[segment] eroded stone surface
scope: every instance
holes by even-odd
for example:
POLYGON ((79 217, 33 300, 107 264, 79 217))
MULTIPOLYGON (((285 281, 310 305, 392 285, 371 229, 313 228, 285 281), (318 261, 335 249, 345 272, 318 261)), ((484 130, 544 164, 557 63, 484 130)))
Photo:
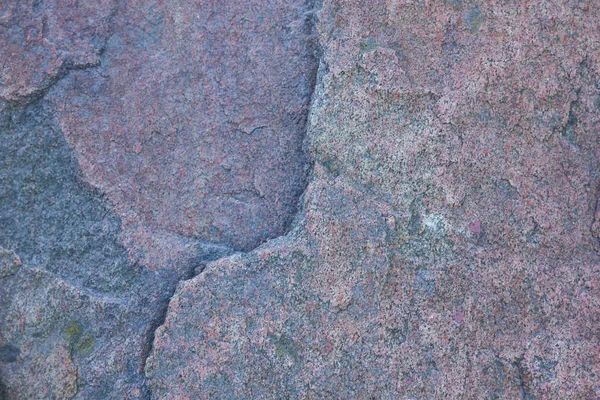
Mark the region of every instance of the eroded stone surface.
POLYGON ((0 276, 0 397, 12 399, 46 398, 117 399, 149 398, 143 370, 153 337, 177 282, 202 270, 204 263, 231 253, 233 249, 248 249, 286 230, 296 210, 297 198, 304 187, 307 170, 304 145, 305 122, 317 65, 311 39, 311 2, 303 2, 132 2, 76 2, 59 0, 1 3, 0 8, 0 276))
POLYGON ((14 107, 2 115, 2 138, 0 145, 0 378, 8 399, 71 398, 76 394, 81 398, 140 398, 144 396, 143 369, 155 325, 159 323, 164 306, 178 280, 189 276, 198 261, 223 256, 223 250, 189 242, 186 257, 180 257, 177 265, 168 265, 154 272, 129 260, 127 249, 119 241, 120 223, 101 194, 84 183, 78 175, 77 165, 60 130, 51 121, 43 103, 25 107, 14 107))
POLYGON ((291 234, 245 255, 237 255, 209 264, 205 273, 183 284, 172 299, 165 324, 158 329, 147 371, 154 398, 182 398, 192 393, 200 398, 591 398, 600 396, 597 324, 600 320, 600 263, 594 225, 599 183, 599 38, 590 27, 597 26, 600 15, 593 2, 547 1, 528 3, 495 1, 477 2, 339 1, 325 1, 318 23, 324 58, 311 116, 309 133, 315 170, 305 196, 303 217, 291 234))
POLYGON ((160 258, 156 244, 147 245, 147 232, 199 239, 239 249, 251 249, 266 239, 283 233, 295 212, 297 199, 304 187, 306 168, 303 143, 307 110, 316 70, 314 51, 310 43, 310 5, 303 1, 271 1, 254 0, 241 2, 206 1, 156 4, 150 1, 128 2, 115 16, 115 30, 108 43, 102 65, 96 69, 72 73, 55 87, 50 97, 57 110, 55 117, 73 147, 87 181, 108 195, 122 219, 131 247, 150 253, 141 259, 141 263, 153 263, 153 258, 160 258))
POLYGON ((0 7, 2 69, 0 87, 0 247, 0 300, 0 396, 11 398, 541 398, 599 398, 600 261, 598 256, 600 89, 599 8, 591 1, 506 2, 325 0, 318 19, 323 59, 309 127, 309 146, 315 166, 293 231, 246 254, 238 254, 210 263, 201 275, 179 285, 146 363, 153 331, 177 281, 190 276, 193 268, 236 249, 248 249, 285 231, 304 183, 303 129, 315 63, 308 40, 312 4, 301 2, 97 2, 75 7, 68 1, 8 2, 0 7))
POLYGON ((13 251, 5 250, 0 250, 0 279, 4 278, 8 276, 12 275, 17 272, 21 265, 21 262, 19 258, 13 251))
POLYGON ((27 102, 45 90, 70 69, 84 68, 98 64, 109 31, 110 17, 115 10, 116 0, 86 0, 82 1, 64 0, 4 0, 0 5, 0 93, 0 100, 12 102, 27 102))
POLYGON ((3 280, 0 285, 0 318, 2 325, 0 332, 1 348, 12 350, 11 356, 0 360, 2 383, 8 399, 24 399, 47 398, 64 399, 77 397, 82 398, 140 398, 142 385, 140 349, 144 346, 145 339, 143 331, 153 310, 145 310, 116 297, 91 295, 54 276, 45 270, 24 267, 16 274, 3 280))

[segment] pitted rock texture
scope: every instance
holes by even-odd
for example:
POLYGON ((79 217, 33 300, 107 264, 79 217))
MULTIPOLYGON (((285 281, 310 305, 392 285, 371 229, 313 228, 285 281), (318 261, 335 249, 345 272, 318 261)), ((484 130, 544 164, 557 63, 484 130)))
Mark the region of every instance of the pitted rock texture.
POLYGON ((323 58, 309 122, 310 150, 316 164, 293 232, 244 255, 235 255, 210 263, 203 274, 183 283, 172 298, 165 324, 157 330, 153 352, 145 367, 154 399, 202 398, 455 398, 593 399, 600 397, 599 377, 600 265, 596 218, 600 179, 600 61, 599 10, 594 1, 507 2, 326 0, 317 19, 323 58))
MULTIPOLYGON (((131 232, 135 248, 145 248, 142 230, 223 244, 238 250, 247 250, 285 231, 296 209, 298 197, 305 186, 307 167, 303 145, 308 105, 316 73, 316 63, 311 42, 311 11, 305 0, 287 1, 252 0, 240 2, 206 1, 155 4, 154 0, 124 3, 114 18, 114 32, 107 44, 102 64, 96 69, 74 72, 55 86, 49 98, 56 107, 56 118, 75 152, 86 180, 108 196, 123 219, 125 229, 131 232)), ((152 262, 157 249, 148 247, 144 262, 152 262)))
POLYGON ((144 370, 156 327, 163 322, 167 304, 178 282, 202 271, 205 263, 241 249, 247 249, 286 231, 293 217, 308 173, 304 141, 308 107, 316 75, 312 2, 148 2, 79 2, 58 0, 2 3, 0 7, 0 252, 0 397, 11 399, 149 399, 144 370))
POLYGON ((321 3, 250 0, 246 2, 201 1, 80 3, 60 1, 11 2, 0 7, 3 64, 0 111, 0 396, 12 399, 362 398, 403 399, 600 399, 600 227, 600 9, 594 0, 482 1, 325 0, 321 3), (321 59, 317 77, 312 25, 315 21, 321 59), (26 34, 41 25, 41 34, 26 34))

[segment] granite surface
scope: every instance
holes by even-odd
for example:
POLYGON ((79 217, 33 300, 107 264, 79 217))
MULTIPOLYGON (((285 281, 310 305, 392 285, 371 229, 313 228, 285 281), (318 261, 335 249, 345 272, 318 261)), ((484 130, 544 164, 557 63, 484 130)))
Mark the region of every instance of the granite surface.
POLYGON ((595 0, 543 0, 538 2, 438 0, 208 1, 130 2, 35 1, 0 4, 0 127, 0 398, 21 399, 381 398, 386 399, 596 399, 600 397, 600 6, 595 0))
POLYGON ((178 282, 202 271, 207 262, 237 251, 249 250, 287 230, 298 208, 298 198, 306 184, 308 169, 305 135, 309 103, 317 74, 313 5, 301 1, 191 2, 34 0, 0 3, 0 242, 2 268, 0 278, 0 398, 19 399, 123 399, 150 398, 144 370, 157 326, 163 322, 166 308, 178 282))

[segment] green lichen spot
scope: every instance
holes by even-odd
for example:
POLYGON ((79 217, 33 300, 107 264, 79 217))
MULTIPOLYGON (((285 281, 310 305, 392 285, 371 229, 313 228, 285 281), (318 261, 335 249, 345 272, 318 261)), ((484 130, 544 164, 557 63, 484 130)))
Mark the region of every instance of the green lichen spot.
POLYGON ((92 350, 94 346, 95 342, 95 340, 92 336, 88 335, 84 335, 78 342, 74 348, 74 350, 78 353, 86 353, 92 350))
POLYGON ((71 344, 75 343, 80 336, 82 331, 81 326, 77 321, 72 321, 65 329, 63 332, 65 339, 71 344))
POLYGON ((84 332, 82 327, 78 321, 73 321, 63 330, 63 335, 65 339, 71 346, 71 347, 75 353, 86 353, 92 350, 95 344, 95 339, 91 335, 84 332))
POLYGON ((275 352, 276 356, 280 357, 284 357, 288 356, 294 359, 297 357, 299 350, 294 343, 292 339, 285 334, 278 338, 274 335, 269 335, 269 338, 275 347, 275 352))
POLYGON ((359 46, 361 52, 369 52, 374 50, 379 47, 375 40, 371 39, 367 39, 366 41, 360 43, 359 46))
POLYGON ((466 24, 472 33, 476 33, 478 31, 484 20, 484 16, 478 6, 473 6, 463 13, 463 17, 466 24))
POLYGON ((275 352, 277 356, 281 357, 285 357, 286 353, 286 348, 281 344, 277 343, 275 346, 276 351, 275 352))

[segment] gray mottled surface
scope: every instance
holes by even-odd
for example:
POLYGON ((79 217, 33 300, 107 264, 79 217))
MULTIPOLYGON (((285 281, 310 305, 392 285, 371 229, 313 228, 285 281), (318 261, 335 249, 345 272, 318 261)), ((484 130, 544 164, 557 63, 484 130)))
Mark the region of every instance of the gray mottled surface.
POLYGON ((213 246, 194 246, 194 257, 176 270, 151 271, 129 260, 126 250, 119 240, 120 220, 115 216, 103 195, 82 180, 77 164, 59 128, 54 125, 43 102, 35 102, 27 106, 14 106, 5 111, 2 130, 0 179, 1 199, 0 247, 13 250, 23 268, 8 268, 0 286, 0 317, 3 322, 0 331, 3 352, 2 381, 10 398, 62 398, 76 394, 84 398, 122 398, 126 393, 144 395, 143 364, 152 339, 153 327, 161 320, 163 309, 179 279, 192 275, 199 262, 222 255, 227 249, 213 246))

